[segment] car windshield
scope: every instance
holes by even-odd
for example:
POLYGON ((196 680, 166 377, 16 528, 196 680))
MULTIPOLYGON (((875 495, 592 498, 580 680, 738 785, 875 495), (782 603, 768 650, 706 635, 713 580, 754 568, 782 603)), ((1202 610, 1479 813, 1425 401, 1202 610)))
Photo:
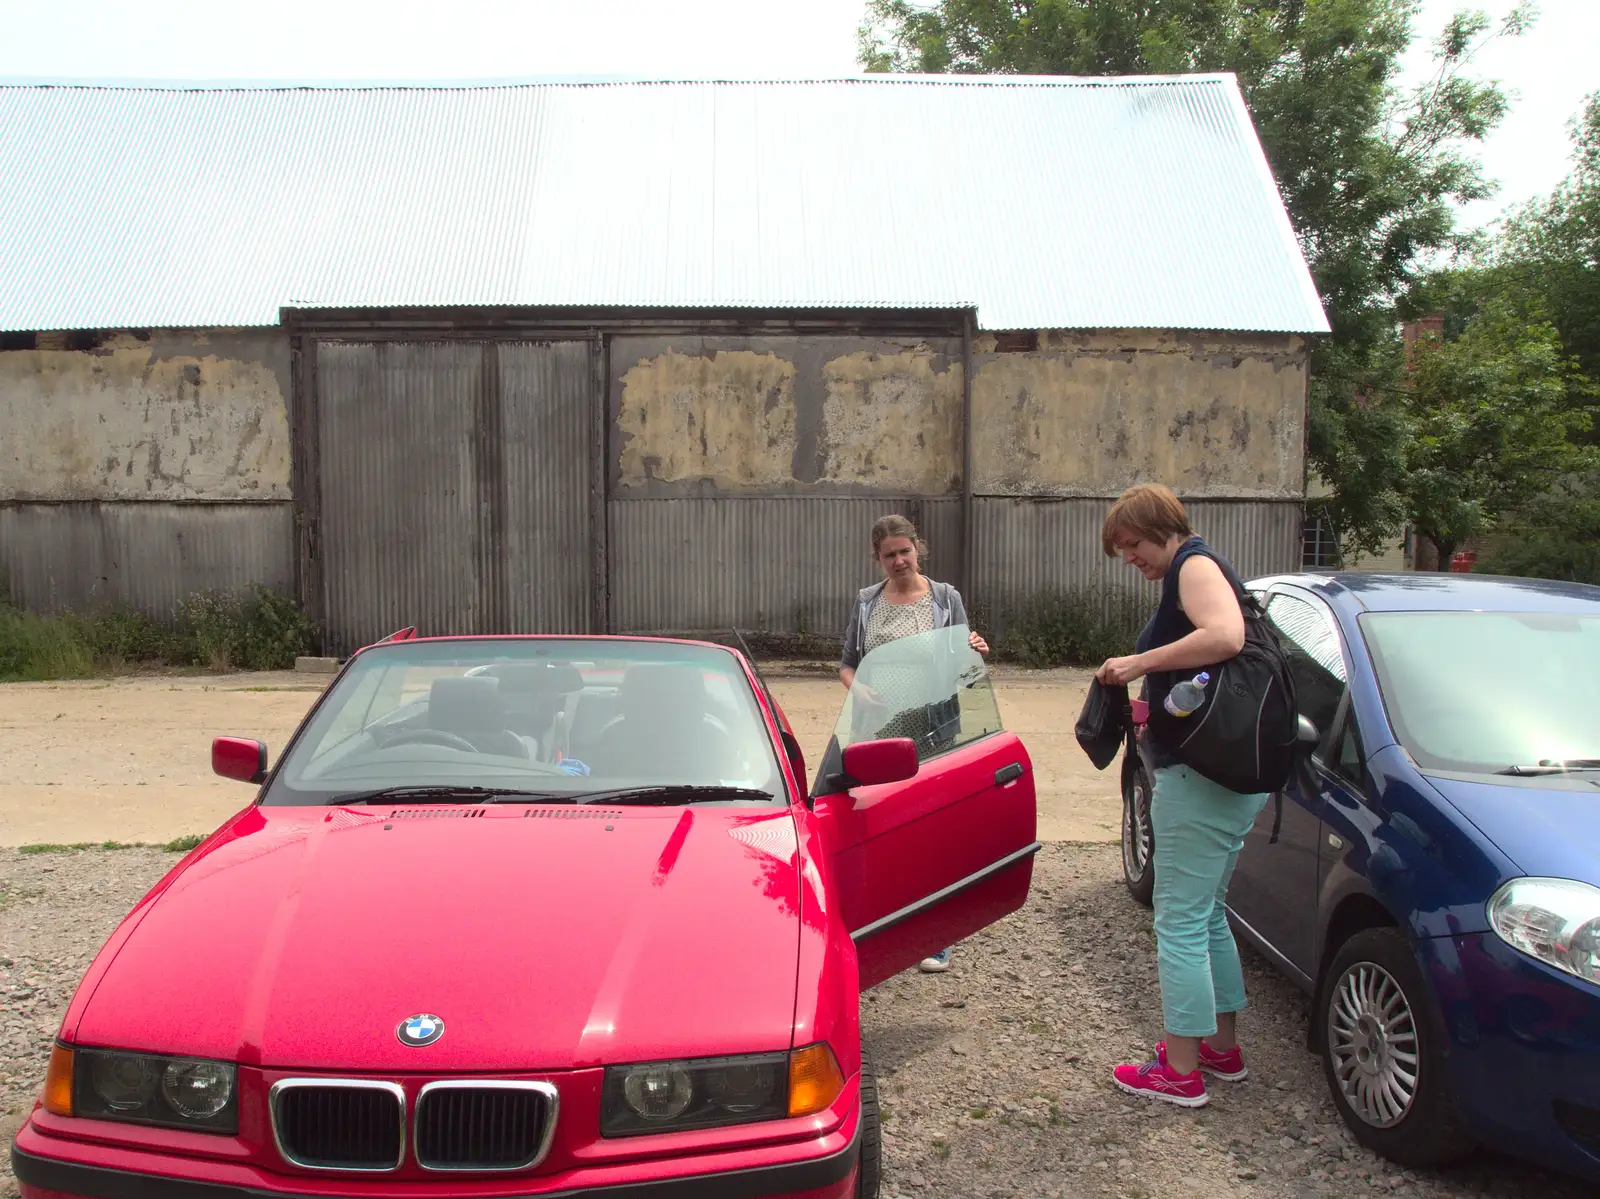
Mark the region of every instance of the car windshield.
POLYGON ((1493 774, 1514 767, 1530 769, 1600 760, 1600 705, 1596 695, 1600 674, 1600 615, 1485 612, 1369 612, 1360 617, 1361 630, 1373 657, 1387 713, 1400 743, 1425 770, 1493 774))
MULTIPOLYGON (((484 639, 386 643, 360 654, 329 691, 283 761, 263 800, 267 804, 332 804, 392 788, 476 788, 531 792, 558 802, 621 789, 669 786, 732 788, 778 798, 786 793, 773 742, 753 691, 736 656, 718 647, 640 640, 484 639)), ((762 795, 729 797, 760 802, 762 795)))

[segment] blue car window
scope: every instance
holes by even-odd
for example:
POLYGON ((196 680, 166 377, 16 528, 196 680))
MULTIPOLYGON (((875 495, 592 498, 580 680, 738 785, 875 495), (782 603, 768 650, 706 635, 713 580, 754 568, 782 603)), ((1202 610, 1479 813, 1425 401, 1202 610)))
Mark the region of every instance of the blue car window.
POLYGON ((1278 594, 1272 599, 1267 611, 1268 618, 1282 638, 1296 686, 1301 711, 1324 735, 1332 728, 1346 686, 1346 675, 1338 640, 1325 613, 1309 602, 1287 594, 1278 594))

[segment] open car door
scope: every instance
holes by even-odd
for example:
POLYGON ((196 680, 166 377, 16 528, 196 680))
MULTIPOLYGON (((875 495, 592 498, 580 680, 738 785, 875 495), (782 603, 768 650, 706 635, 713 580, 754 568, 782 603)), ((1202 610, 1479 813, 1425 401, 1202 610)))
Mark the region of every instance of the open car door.
POLYGON ((1019 737, 1003 728, 989 675, 981 657, 968 644, 969 630, 964 624, 897 639, 869 653, 862 661, 812 788, 813 806, 832 867, 840 908, 858 949, 861 987, 871 987, 1024 906, 1030 888, 1033 856, 1037 852, 1035 787, 1031 761, 1019 737))

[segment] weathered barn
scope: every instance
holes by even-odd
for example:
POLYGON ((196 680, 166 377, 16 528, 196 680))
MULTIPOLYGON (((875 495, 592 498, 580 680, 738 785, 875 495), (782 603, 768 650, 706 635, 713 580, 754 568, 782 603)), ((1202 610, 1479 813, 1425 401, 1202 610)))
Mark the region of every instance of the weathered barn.
POLYGON ((816 82, 530 84, 462 87, 0 86, 0 564, 16 601, 37 608, 123 602, 161 615, 191 592, 259 581, 297 595, 324 625, 334 653, 413 621, 427 630, 837 630, 853 589, 872 577, 866 530, 886 510, 918 518, 934 548, 930 568, 997 612, 1041 589, 1127 581, 1098 549, 1105 500, 1139 479, 1164 479, 1186 497, 1201 528, 1247 572, 1296 566, 1300 557, 1308 339, 1328 326, 1233 77, 1133 79, 880 77, 816 82))

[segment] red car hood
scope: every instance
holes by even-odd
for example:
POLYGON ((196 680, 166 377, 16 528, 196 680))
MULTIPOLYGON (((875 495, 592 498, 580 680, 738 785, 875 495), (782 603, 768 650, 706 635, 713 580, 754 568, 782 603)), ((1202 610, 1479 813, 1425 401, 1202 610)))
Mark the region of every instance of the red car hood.
POLYGON ((424 1071, 562 1069, 614 1062, 789 1048, 795 1011, 799 933, 796 837, 790 812, 701 807, 679 809, 492 806, 382 809, 251 808, 200 851, 146 910, 66 1034, 78 1043, 219 1058, 271 1068, 424 1071), (445 1034, 422 1049, 399 1043, 397 1026, 420 1012, 443 1018, 445 1034))

